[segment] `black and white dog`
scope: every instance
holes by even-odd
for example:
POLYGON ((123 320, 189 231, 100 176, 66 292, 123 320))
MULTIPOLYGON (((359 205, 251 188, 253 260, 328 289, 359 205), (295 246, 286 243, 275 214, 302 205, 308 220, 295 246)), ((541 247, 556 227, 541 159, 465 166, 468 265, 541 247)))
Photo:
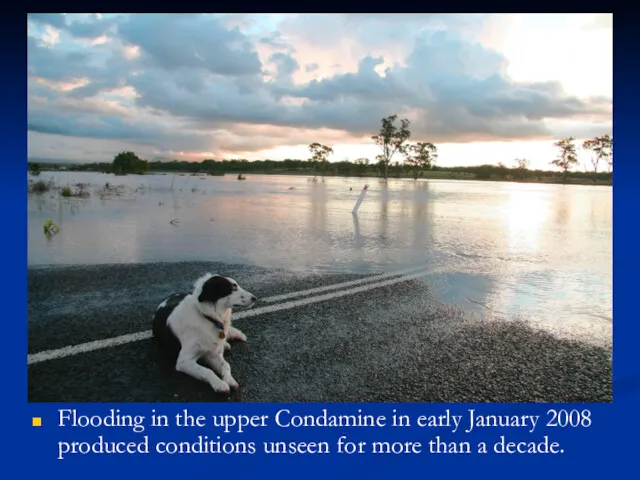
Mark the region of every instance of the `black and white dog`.
POLYGON ((258 300, 253 294, 241 288, 236 281, 228 277, 208 273, 196 280, 193 293, 175 293, 168 297, 158 306, 153 319, 153 335, 162 351, 175 358, 175 369, 196 379, 209 383, 216 392, 229 393, 231 388, 238 389, 238 384, 231 374, 230 366, 224 358, 224 351, 230 348, 229 340, 237 340, 246 342, 247 338, 241 331, 231 326, 231 315, 233 307, 250 307, 258 300), (200 361, 212 368, 201 366, 200 361))

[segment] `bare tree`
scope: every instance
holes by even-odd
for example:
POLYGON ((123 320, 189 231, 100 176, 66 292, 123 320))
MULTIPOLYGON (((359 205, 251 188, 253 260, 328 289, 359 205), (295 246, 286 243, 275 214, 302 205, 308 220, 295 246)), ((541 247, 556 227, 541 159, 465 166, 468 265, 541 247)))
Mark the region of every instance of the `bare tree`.
POLYGON ((415 144, 407 146, 405 153, 406 157, 406 162, 412 167, 414 178, 416 181, 420 170, 429 169, 437 159, 437 147, 433 144, 429 142, 419 142, 415 144))
POLYGON ((376 144, 381 147, 382 151, 380 158, 384 167, 383 175, 386 180, 388 177, 388 169, 391 159, 396 152, 404 153, 405 143, 410 137, 411 133, 409 129, 410 121, 406 119, 401 119, 401 124, 399 128, 394 124, 398 117, 395 114, 381 120, 382 124, 379 134, 372 137, 376 144))
POLYGON ((608 170, 610 174, 613 168, 613 140, 609 135, 605 135, 606 138, 607 136, 606 143, 607 147, 605 151, 607 152, 607 156, 605 158, 608 170))
POLYGON ((529 161, 527 159, 521 158, 517 158, 515 159, 516 167, 517 169, 522 170, 527 170, 529 165, 529 161))
POLYGON ((578 163, 575 144, 572 142, 575 140, 572 136, 567 138, 564 138, 554 143, 554 146, 560 149, 558 158, 554 159, 551 164, 559 168, 563 173, 563 181, 566 181, 569 168, 578 163))
POLYGON ((516 158, 515 161, 516 166, 515 167, 515 173, 518 178, 523 179, 527 176, 527 172, 529 164, 528 160, 524 158, 516 158))
POLYGON ((608 134, 584 141, 582 147, 591 152, 591 162, 594 176, 593 178, 594 184, 597 179, 597 173, 600 162, 603 161, 607 164, 610 172, 612 165, 612 139, 608 134))

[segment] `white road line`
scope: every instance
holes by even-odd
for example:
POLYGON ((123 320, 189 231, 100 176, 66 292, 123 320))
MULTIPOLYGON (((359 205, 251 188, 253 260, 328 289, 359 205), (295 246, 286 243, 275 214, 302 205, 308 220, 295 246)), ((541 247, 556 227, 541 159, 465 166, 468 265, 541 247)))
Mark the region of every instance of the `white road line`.
POLYGON ((412 275, 408 275, 372 284, 368 284, 354 288, 312 297, 305 298, 280 304, 258 308, 241 312, 233 316, 234 321, 240 319, 254 316, 266 313, 270 313, 289 309, 333 299, 348 295, 352 295, 373 289, 408 281, 419 278, 428 274, 430 270, 424 270, 412 275))
POLYGON ((152 330, 147 330, 111 338, 98 340, 81 344, 69 346, 58 349, 44 351, 28 355, 28 365, 55 359, 68 357, 83 353, 148 339, 152 338, 152 330))
MULTIPOLYGON (((364 285, 350 289, 325 294, 269 306, 261 307, 237 313, 233 317, 233 321, 241 319, 294 308, 359 293, 416 279, 428 274, 430 270, 424 270, 414 274, 402 276, 379 282, 364 285)), ((43 351, 28 355, 28 365, 39 363, 46 361, 73 356, 79 354, 148 339, 152 337, 152 331, 148 330, 130 334, 64 347, 59 349, 43 351)))
POLYGON ((378 274, 355 280, 343 282, 321 287, 312 288, 307 290, 297 291, 265 298, 258 300, 262 303, 271 303, 297 297, 334 290, 340 288, 344 288, 365 283, 368 283, 386 278, 398 276, 425 269, 426 265, 421 265, 402 270, 382 274, 378 274))

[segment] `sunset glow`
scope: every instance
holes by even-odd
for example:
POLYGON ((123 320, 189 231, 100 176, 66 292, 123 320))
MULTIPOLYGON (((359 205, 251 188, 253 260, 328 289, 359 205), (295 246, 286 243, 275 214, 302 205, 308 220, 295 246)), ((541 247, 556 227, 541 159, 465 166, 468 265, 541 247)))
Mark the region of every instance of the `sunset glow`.
MULTIPOLYGON (((332 161, 365 157, 372 161, 379 152, 369 138, 379 130, 381 118, 394 114, 412 121, 412 141, 431 141, 439 147, 438 165, 513 164, 515 158, 528 158, 531 167, 549 169, 556 152, 552 143, 561 137, 575 136, 577 145, 596 135, 612 134, 612 14, 409 15, 402 14, 138 15, 32 14, 28 20, 28 153, 30 158, 84 162, 111 161, 118 151, 131 150, 146 158, 202 160, 231 158, 262 159, 309 158, 308 144, 319 142, 333 147, 332 161)), ((580 171, 590 156, 578 148, 580 171)))

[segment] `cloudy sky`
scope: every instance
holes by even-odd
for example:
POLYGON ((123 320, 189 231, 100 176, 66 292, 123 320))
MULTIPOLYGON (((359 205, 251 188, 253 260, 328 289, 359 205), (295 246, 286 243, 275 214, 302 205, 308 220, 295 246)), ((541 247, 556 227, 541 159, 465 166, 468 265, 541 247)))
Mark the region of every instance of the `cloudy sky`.
POLYGON ((430 141, 438 145, 441 165, 512 162, 515 157, 529 158, 533 165, 545 168, 554 156, 553 140, 567 135, 582 139, 612 132, 612 15, 571 14, 540 15, 322 14, 124 15, 33 14, 28 16, 28 157, 90 162, 111 160, 118 151, 131 150, 146 158, 163 157, 193 160, 229 158, 266 159, 309 158, 308 143, 319 142, 334 147, 333 160, 374 158, 378 151, 369 138, 380 128, 380 119, 392 114, 412 120, 412 141, 430 141))

